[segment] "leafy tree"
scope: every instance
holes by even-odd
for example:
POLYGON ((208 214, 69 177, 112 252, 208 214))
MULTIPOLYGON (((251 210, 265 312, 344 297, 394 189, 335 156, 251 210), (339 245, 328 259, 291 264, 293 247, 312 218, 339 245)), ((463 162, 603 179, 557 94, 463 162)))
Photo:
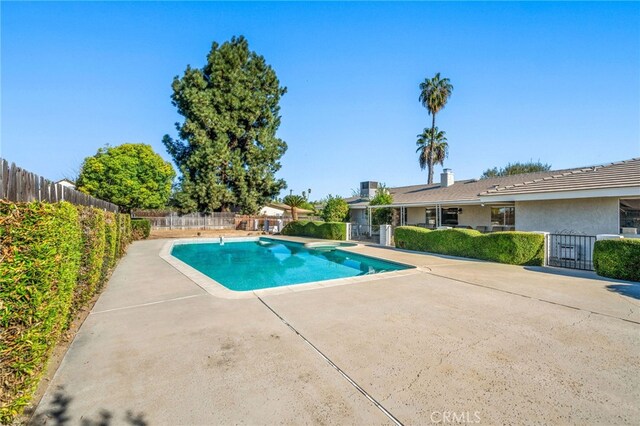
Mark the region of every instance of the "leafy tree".
POLYGON ((306 201, 303 196, 297 195, 288 195, 283 198, 283 203, 291 208, 292 217, 294 221, 298 219, 298 213, 296 209, 301 208, 305 205, 306 201))
POLYGON ((275 174, 281 167, 279 160, 287 149, 286 143, 275 136, 280 124, 279 103, 281 96, 286 93, 286 88, 281 87, 275 72, 265 61, 263 57, 250 50, 246 39, 240 35, 221 45, 214 42, 203 68, 192 68, 188 65, 183 76, 174 78, 172 102, 184 119, 182 124, 176 122, 179 138, 175 140, 166 134, 162 141, 182 173, 176 201, 182 211, 221 211, 238 210, 244 213, 254 213, 287 186, 283 179, 276 179, 275 174))
MULTIPOLYGON (((381 205, 388 205, 393 203, 393 198, 391 194, 385 185, 380 185, 377 190, 373 198, 371 199, 369 204, 372 206, 381 205)), ((390 224, 392 220, 393 214, 392 208, 378 208, 372 210, 372 225, 390 224)))
POLYGON ((548 171, 551 169, 551 165, 539 161, 535 162, 531 160, 528 162, 523 163, 517 162, 508 164, 503 168, 498 169, 497 167, 491 168, 484 171, 481 177, 481 179, 528 173, 548 171))
POLYGON ((171 164, 165 161, 154 151, 150 145, 129 143, 114 147, 107 146, 99 149, 96 155, 86 158, 82 164, 77 183, 78 190, 118 205, 129 211, 135 208, 161 208, 165 206, 171 193, 172 182, 176 174, 171 164))
POLYGON ((329 195, 326 200, 325 205, 321 213, 322 219, 326 222, 343 222, 348 220, 349 214, 349 206, 345 200, 342 197, 329 195))
POLYGON ((433 157, 434 166, 436 164, 443 165, 445 159, 448 155, 448 146, 447 139, 444 132, 435 127, 434 129, 425 128, 422 134, 417 135, 417 147, 416 152, 419 153, 419 165, 423 171, 427 167, 432 145, 434 150, 433 157), (433 136, 432 133, 436 133, 433 136))
POLYGON ((437 113, 444 108, 453 90, 453 88, 448 78, 440 78, 440 73, 436 73, 432 79, 427 78, 419 85, 420 91, 419 100, 427 110, 428 114, 432 116, 431 139, 426 163, 428 168, 428 184, 433 183, 433 171, 435 159, 435 148, 434 146, 436 133, 435 118, 437 113))

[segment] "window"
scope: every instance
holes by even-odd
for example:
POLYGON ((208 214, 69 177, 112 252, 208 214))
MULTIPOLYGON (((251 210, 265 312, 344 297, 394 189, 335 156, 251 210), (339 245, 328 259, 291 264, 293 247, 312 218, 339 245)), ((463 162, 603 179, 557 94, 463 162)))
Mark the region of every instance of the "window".
POLYGON ((442 225, 445 226, 451 226, 458 225, 458 219, 459 209, 457 208, 449 208, 447 209, 442 209, 442 225))
POLYGON ((515 207, 491 207, 491 224, 501 226, 515 226, 515 207))
POLYGON ((633 228, 635 228, 635 233, 640 235, 640 199, 620 199, 620 233, 634 233, 633 228))
POLYGON ((426 215, 425 222, 427 226, 431 226, 435 227, 436 223, 436 209, 434 208, 430 208, 426 209, 426 215))

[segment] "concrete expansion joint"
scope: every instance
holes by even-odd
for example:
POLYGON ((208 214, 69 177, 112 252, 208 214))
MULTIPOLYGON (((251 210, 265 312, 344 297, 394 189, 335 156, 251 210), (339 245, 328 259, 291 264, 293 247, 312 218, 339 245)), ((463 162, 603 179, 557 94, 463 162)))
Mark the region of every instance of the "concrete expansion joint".
POLYGON ((103 310, 101 311, 93 311, 88 314, 93 315, 112 312, 116 311, 132 309, 149 306, 166 303, 185 300, 197 297, 202 297, 207 295, 206 293, 204 294, 199 294, 186 296, 175 298, 152 302, 121 307, 103 310))
MULTIPOLYGON (((640 321, 632 320, 628 318, 624 318, 600 312, 593 311, 575 306, 569 305, 535 297, 490 286, 441 275, 436 273, 425 271, 425 272, 437 277, 449 280, 455 281, 474 286, 492 290, 525 298, 562 307, 579 311, 587 312, 591 314, 602 316, 635 324, 640 325, 640 321)), ((632 312, 627 316, 631 316, 632 312)))
POLYGON ((256 296, 259 301, 281 321, 286 326, 298 336, 334 369, 361 394, 367 399, 397 426, 404 426, 401 422, 365 390, 359 385, 348 375, 310 341, 289 323, 269 305, 261 298, 257 294, 256 296))

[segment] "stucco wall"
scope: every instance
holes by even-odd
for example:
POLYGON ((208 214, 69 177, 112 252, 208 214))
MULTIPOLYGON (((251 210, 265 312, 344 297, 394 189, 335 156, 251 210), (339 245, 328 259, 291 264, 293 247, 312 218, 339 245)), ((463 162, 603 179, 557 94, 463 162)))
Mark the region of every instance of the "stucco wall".
POLYGON ((529 231, 539 231, 556 232, 567 231, 592 235, 607 233, 618 233, 619 207, 619 202, 617 198, 591 198, 585 199, 538 201, 524 201, 515 203, 515 212, 516 230, 529 231))
POLYGON ((422 207, 407 208, 407 224, 410 225, 425 224, 425 209, 426 208, 422 207))
POLYGON ((459 225, 471 226, 474 228, 478 226, 485 226, 489 228, 491 225, 491 208, 487 206, 483 207, 478 205, 470 206, 464 205, 466 206, 461 206, 463 212, 458 214, 458 221, 459 225))

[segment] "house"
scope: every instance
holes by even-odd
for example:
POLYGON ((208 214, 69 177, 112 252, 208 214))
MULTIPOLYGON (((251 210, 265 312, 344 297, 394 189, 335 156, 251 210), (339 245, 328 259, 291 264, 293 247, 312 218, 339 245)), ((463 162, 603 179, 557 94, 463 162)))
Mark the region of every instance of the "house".
MULTIPOLYGON (((291 207, 285 204, 272 202, 267 204, 260 210, 259 214, 263 216, 291 217, 291 207)), ((299 217, 305 217, 314 213, 312 210, 297 208, 296 210, 299 217)))
POLYGON ((64 178, 64 179, 58 181, 55 183, 63 186, 66 187, 73 189, 76 189, 76 184, 68 179, 64 178))
POLYGON ((628 160, 595 166, 482 179, 470 179, 455 181, 453 172, 449 169, 443 169, 440 183, 389 188, 394 202, 387 206, 369 206, 369 200, 378 188, 377 182, 362 182, 360 186, 360 196, 348 198, 352 222, 363 225, 368 225, 370 209, 385 207, 394 208, 394 225, 411 225, 435 228, 444 226, 470 228, 485 231, 519 230, 524 231, 542 231, 558 234, 594 235, 623 233, 629 236, 640 234, 640 157, 628 160))

